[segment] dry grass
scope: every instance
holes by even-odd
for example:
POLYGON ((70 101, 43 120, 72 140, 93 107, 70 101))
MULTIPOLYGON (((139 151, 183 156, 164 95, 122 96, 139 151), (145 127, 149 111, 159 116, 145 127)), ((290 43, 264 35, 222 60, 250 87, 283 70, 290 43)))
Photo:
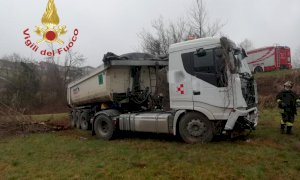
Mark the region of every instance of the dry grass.
POLYGON ((66 113, 62 114, 50 115, 36 115, 32 116, 24 115, 23 112, 15 108, 2 105, 0 111, 0 137, 13 136, 17 135, 18 136, 26 136, 32 133, 53 131, 62 130, 70 128, 68 116, 66 113))
POLYGON ((289 80, 294 82, 295 84, 293 89, 296 93, 300 94, 300 70, 298 69, 296 70, 288 70, 276 71, 264 73, 259 73, 255 75, 255 78, 257 83, 259 99, 259 106, 262 108, 273 108, 277 106, 276 101, 276 96, 283 88, 283 84, 287 81, 289 80))

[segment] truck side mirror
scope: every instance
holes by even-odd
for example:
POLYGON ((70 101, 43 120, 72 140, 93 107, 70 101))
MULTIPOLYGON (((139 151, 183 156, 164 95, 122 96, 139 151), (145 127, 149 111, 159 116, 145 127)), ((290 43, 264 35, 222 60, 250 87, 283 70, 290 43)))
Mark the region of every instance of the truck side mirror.
POLYGON ((200 48, 195 51, 197 52, 194 52, 194 55, 197 55, 198 57, 202 57, 206 55, 206 51, 202 48, 200 48))

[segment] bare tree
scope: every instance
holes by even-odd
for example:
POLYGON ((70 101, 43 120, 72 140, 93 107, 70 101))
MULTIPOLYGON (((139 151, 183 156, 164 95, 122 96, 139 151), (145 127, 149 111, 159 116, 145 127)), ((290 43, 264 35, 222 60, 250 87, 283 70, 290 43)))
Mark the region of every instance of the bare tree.
MULTIPOLYGON (((56 103, 58 105, 63 105, 66 100, 66 87, 69 82, 74 79, 82 75, 81 71, 80 66, 85 59, 82 55, 77 52, 74 52, 70 50, 66 53, 65 58, 63 63, 59 63, 61 59, 52 57, 46 57, 46 62, 40 62, 40 66, 42 69, 40 73, 42 78, 41 85, 40 94, 39 92, 40 98, 40 103, 44 105, 47 101, 47 104, 52 104, 56 103)), ((53 47, 49 47, 50 49, 53 47)))
POLYGON ((5 104, 10 106, 13 105, 19 108, 20 107, 27 108, 36 105, 36 93, 38 92, 40 79, 39 78, 37 66, 33 62, 31 59, 21 57, 17 54, 12 54, 12 55, 4 57, 5 61, 1 70, 1 79, 5 79, 5 83, 1 92, 0 96, 5 97, 1 101, 5 104), (2 72, 6 72, 3 75, 2 72))
POLYGON ((83 64, 86 59, 83 55, 78 52, 74 52, 71 50, 69 50, 66 55, 65 57, 64 68, 64 84, 66 88, 67 83, 71 82, 70 81, 75 79, 83 75, 80 68, 79 67, 83 64))
POLYGON ((188 16, 189 14, 189 24, 191 31, 191 35, 192 35, 196 38, 208 37, 209 36, 214 36, 218 33, 219 33, 225 24, 223 23, 219 20, 213 21, 215 22, 210 22, 210 20, 208 16, 208 12, 207 12, 205 4, 203 1, 204 0, 195 0, 195 3, 190 10, 188 16))
POLYGON ((188 37, 191 33, 191 31, 188 25, 184 19, 178 19, 177 22, 172 22, 169 24, 168 33, 171 37, 172 43, 176 43, 184 41, 188 39, 188 37))
POLYGON ((141 40, 141 46, 143 51, 155 55, 168 54, 168 49, 171 44, 176 43, 187 40, 191 37, 196 38, 206 37, 209 36, 213 36, 220 32, 221 28, 225 25, 218 20, 214 22, 210 23, 205 6, 202 0, 195 0, 195 4, 189 12, 187 20, 179 19, 173 22, 168 22, 164 21, 163 17, 160 17, 156 20, 152 22, 152 26, 154 33, 150 31, 143 30, 142 32, 138 34, 141 40))
POLYGON ((247 39, 245 39, 237 45, 241 47, 247 51, 253 49, 254 49, 253 42, 250 40, 246 38, 247 39))
POLYGON ((181 19, 180 19, 176 22, 170 22, 166 23, 163 18, 164 17, 159 17, 158 19, 152 22, 152 27, 154 31, 154 33, 144 30, 140 33, 137 35, 140 37, 141 41, 141 46, 144 52, 150 53, 155 55, 168 54, 168 49, 170 44, 180 42, 186 40, 189 33, 187 25, 185 21, 181 19))
MULTIPOLYGON (((85 59, 82 55, 77 52, 69 51, 66 55, 64 63, 66 65, 59 65, 59 58, 54 58, 54 56, 47 57, 44 61, 37 63, 30 59, 21 57, 17 53, 3 58, 0 63, 0 101, 4 104, 13 107, 29 110, 39 110, 44 107, 56 107, 58 108, 65 107, 66 95, 66 86, 69 81, 77 77, 82 75, 82 70, 80 66, 85 59)), ((54 47, 48 47, 51 49, 54 47)))

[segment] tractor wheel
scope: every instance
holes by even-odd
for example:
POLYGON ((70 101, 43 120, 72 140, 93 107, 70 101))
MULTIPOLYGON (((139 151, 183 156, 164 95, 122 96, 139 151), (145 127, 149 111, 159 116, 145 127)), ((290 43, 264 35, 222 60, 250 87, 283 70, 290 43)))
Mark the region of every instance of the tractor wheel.
POLYGON ((115 127, 111 118, 105 115, 100 115, 95 119, 94 130, 95 132, 97 137, 100 139, 108 140, 112 139, 115 129, 115 127))
POLYGON ((203 115, 199 113, 194 112, 190 112, 183 116, 179 123, 179 131, 180 135, 185 142, 190 144, 201 143, 206 143, 211 141, 213 137, 213 126, 209 119, 203 115))

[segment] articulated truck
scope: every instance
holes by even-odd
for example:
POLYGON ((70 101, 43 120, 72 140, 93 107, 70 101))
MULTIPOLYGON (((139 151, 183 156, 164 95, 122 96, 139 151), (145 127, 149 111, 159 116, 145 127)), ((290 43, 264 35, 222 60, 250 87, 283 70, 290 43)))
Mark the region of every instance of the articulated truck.
POLYGON ((72 126, 83 129, 91 129, 92 133, 101 139, 108 140, 113 139, 118 131, 125 131, 159 133, 178 135, 187 143, 203 143, 211 141, 214 136, 222 134, 236 134, 243 131, 254 130, 257 124, 258 117, 256 84, 247 63, 244 59, 247 55, 243 49, 239 49, 232 41, 225 37, 217 38, 202 38, 170 45, 168 56, 160 57, 142 53, 131 53, 118 56, 112 53, 107 53, 103 59, 103 63, 93 72, 69 84, 67 91, 67 97, 68 103, 71 108, 71 122, 72 126))

